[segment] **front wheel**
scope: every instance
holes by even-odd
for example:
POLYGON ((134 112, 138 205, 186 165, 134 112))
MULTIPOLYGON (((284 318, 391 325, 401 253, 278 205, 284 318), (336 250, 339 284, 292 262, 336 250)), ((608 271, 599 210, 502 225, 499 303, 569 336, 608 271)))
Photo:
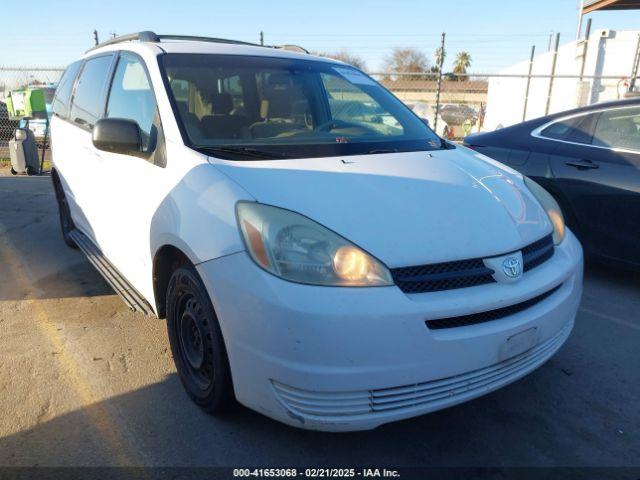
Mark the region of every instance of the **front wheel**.
POLYGON ((193 401, 209 413, 216 413, 230 406, 234 399, 229 363, 223 338, 216 315, 207 292, 194 268, 190 266, 184 266, 176 269, 169 282, 166 299, 167 327, 171 348, 178 374, 185 389, 193 401))

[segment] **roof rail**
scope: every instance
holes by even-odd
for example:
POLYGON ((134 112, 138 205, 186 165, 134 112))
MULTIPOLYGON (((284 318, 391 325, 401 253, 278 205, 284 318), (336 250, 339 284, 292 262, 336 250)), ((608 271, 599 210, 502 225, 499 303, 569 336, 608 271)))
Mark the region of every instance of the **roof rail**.
POLYGON ((142 31, 136 33, 128 34, 115 37, 106 41, 100 43, 89 49, 84 53, 86 53, 99 48, 110 45, 123 42, 131 41, 154 42, 160 42, 158 35, 151 31, 142 31))
POLYGON ((262 46, 257 44, 253 43, 229 39, 218 38, 212 37, 199 36, 177 35, 158 35, 158 40, 178 40, 197 41, 217 43, 234 44, 252 46, 262 46))
POLYGON ((285 45, 271 46, 261 45, 253 43, 235 40, 201 36, 175 35, 158 35, 151 31, 142 31, 137 33, 128 34, 116 37, 100 43, 86 51, 86 53, 105 46, 123 42, 134 41, 159 43, 163 40, 179 40, 196 41, 218 43, 252 46, 281 49, 309 54, 307 50, 302 47, 295 45, 285 45))
POLYGON ((273 48, 296 52, 301 53, 310 54, 310 52, 306 49, 298 45, 292 44, 285 44, 283 45, 278 45, 271 47, 273 48))

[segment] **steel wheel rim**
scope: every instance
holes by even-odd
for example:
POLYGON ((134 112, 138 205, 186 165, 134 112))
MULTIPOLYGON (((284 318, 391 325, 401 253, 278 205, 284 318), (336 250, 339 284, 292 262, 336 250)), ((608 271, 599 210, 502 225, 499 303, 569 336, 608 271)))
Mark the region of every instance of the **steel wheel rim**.
POLYGON ((200 304, 193 295, 186 293, 181 300, 177 318, 177 332, 181 359, 187 373, 189 382, 199 390, 204 391, 210 389, 213 384, 214 375, 213 360, 213 351, 210 332, 208 327, 209 323, 200 304))

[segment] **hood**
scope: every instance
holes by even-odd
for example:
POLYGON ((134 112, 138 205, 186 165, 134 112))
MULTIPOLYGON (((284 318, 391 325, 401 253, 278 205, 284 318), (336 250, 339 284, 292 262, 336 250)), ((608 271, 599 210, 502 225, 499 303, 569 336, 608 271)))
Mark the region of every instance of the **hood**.
POLYGON ((210 159, 213 164, 245 189, 259 202, 296 211, 331 229, 372 254, 391 268, 505 254, 534 241, 553 230, 546 214, 515 172, 488 158, 464 148, 445 150, 341 157, 259 161, 230 161, 210 159))

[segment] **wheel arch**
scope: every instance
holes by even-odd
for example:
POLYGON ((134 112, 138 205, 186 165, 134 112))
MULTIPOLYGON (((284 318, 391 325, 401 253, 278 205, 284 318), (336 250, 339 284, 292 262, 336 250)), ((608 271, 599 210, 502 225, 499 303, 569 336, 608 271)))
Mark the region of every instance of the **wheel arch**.
POLYGON ((153 259, 153 285, 154 301, 158 318, 166 318, 166 298, 168 283, 174 271, 181 266, 186 265, 190 265, 195 266, 195 262, 180 248, 172 244, 166 244, 157 249, 153 259))
MULTIPOLYGON (((52 167, 51 169, 51 173, 50 173, 52 181, 55 189, 58 184, 62 189, 62 184, 60 179, 60 175, 57 169, 58 168, 52 167)), ((57 190, 55 193, 58 194, 57 190)))

